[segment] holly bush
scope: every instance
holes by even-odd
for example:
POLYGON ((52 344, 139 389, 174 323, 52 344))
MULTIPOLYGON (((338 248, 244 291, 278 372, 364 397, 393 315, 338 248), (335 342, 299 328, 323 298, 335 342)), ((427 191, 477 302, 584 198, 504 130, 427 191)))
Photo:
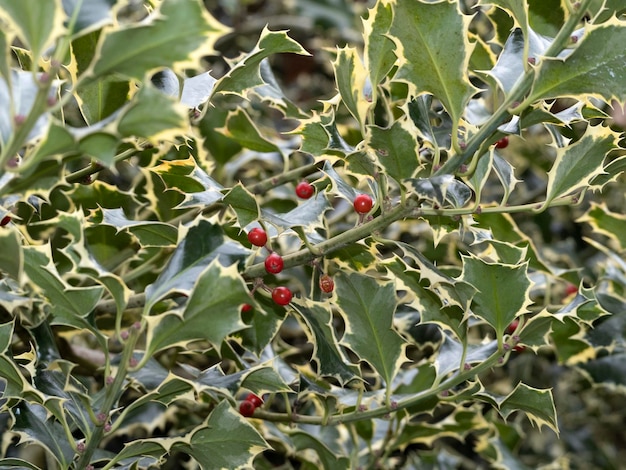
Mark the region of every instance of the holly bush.
POLYGON ((624 192, 625 9, 621 0, 473 1, 379 0, 368 5, 341 1, 276 3, 226 2, 208 7, 198 0, 0 0, 0 345, 2 468, 48 469, 177 468, 566 468, 620 467, 621 395, 626 385, 626 288, 624 192), (269 24, 295 18, 293 32, 261 24, 264 13, 269 24))

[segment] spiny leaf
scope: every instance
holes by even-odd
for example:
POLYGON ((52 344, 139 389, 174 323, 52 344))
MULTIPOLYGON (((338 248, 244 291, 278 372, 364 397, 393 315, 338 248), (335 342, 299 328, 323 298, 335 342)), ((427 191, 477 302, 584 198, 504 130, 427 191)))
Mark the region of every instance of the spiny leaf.
POLYGON ((223 198, 223 202, 231 206, 237 215, 237 219, 240 227, 244 227, 253 222, 259 219, 260 211, 256 198, 240 183, 232 188, 223 198))
POLYGON ((49 245, 41 247, 28 247, 24 249, 25 272, 30 282, 36 290, 42 292, 48 300, 55 322, 62 324, 75 325, 75 321, 88 315, 92 312, 103 293, 103 288, 99 286, 71 287, 61 278, 52 262, 49 245))
POLYGON ((415 137, 416 131, 407 119, 401 119, 395 121, 390 128, 384 129, 377 126, 368 126, 368 144, 375 152, 381 165, 385 168, 390 176, 400 182, 406 178, 413 177, 420 166, 418 151, 419 149, 419 144, 415 137))
POLYGON ((472 302, 474 315, 483 319, 493 327, 500 338, 507 326, 513 321, 516 316, 526 312, 531 302, 529 294, 532 284, 527 273, 527 263, 516 265, 492 264, 472 256, 463 256, 463 271, 460 278, 477 289, 472 302), (502 288, 506 285, 506 289, 502 288))
POLYGON ((366 71, 356 50, 350 47, 347 47, 337 50, 337 58, 333 64, 338 88, 342 101, 346 106, 350 112, 361 125, 364 124, 370 103, 366 99, 364 89, 367 76, 366 71))
POLYGON ((157 90, 150 86, 145 86, 134 96, 133 100, 123 112, 117 124, 119 133, 123 136, 143 137, 153 141, 172 139, 184 132, 186 124, 186 109, 174 99, 157 90))
POLYGON ((198 339, 204 339, 219 348, 222 342, 227 335, 245 327, 240 317, 241 305, 249 300, 248 290, 234 265, 226 268, 220 265, 218 260, 213 260, 207 267, 191 279, 186 279, 185 283, 193 281, 193 288, 181 315, 169 313, 158 316, 148 316, 148 346, 145 354, 149 356, 155 352, 164 348, 198 339))
POLYGON ((375 6, 369 10, 369 17, 363 23, 364 48, 365 52, 364 56, 365 68, 369 76, 372 92, 371 100, 375 103, 377 95, 377 88, 391 70, 396 60, 394 42, 387 36, 391 23, 393 14, 391 5, 381 2, 377 2, 375 6))
POLYGON ((114 73, 141 80, 147 72, 163 67, 170 67, 176 71, 187 66, 195 66, 203 55, 209 55, 213 50, 213 45, 228 29, 216 21, 197 0, 170 0, 161 4, 159 10, 154 12, 148 19, 139 24, 122 27, 118 29, 105 28, 98 47, 96 59, 91 71, 94 78, 114 73))
POLYGON ((63 34, 63 13, 58 0, 0 0, 0 16, 16 29, 20 38, 32 53, 33 57, 41 57, 46 47, 50 46, 53 40, 63 34))
POLYGON ((390 35, 396 46, 399 68, 394 79, 406 82, 412 94, 430 93, 440 100, 455 122, 459 119, 467 102, 474 90, 467 75, 467 69, 471 48, 466 36, 470 18, 460 14, 456 3, 445 1, 437 3, 425 3, 417 1, 386 0, 394 6, 394 14, 390 35))
POLYGON ((12 229, 8 229, 5 227, 0 233, 0 245, 2 248, 0 251, 0 271, 5 273, 12 277, 15 281, 20 282, 22 281, 22 277, 24 265, 24 257, 22 249, 22 245, 17 230, 12 229))
POLYGON ((270 55, 280 53, 292 53, 304 55, 310 55, 301 46, 287 35, 286 31, 271 31, 266 27, 263 31, 256 45, 252 51, 239 60, 231 70, 215 84, 214 93, 222 92, 235 94, 243 96, 245 91, 265 84, 260 74, 260 66, 262 61, 270 55))
POLYGON ((548 173, 548 184, 545 207, 556 198, 564 196, 586 188, 591 180, 603 172, 603 162, 608 152, 615 148, 618 136, 607 128, 600 126, 593 127, 589 126, 584 136, 577 142, 564 148, 557 149, 557 157, 552 167, 548 173))
POLYGON ((61 425, 57 422, 49 420, 47 410, 42 406, 26 402, 22 402, 19 406, 19 412, 15 412, 15 423, 13 427, 13 431, 19 433, 22 443, 27 443, 34 442, 48 450, 49 455, 56 460, 61 468, 67 468, 75 455, 74 451, 65 437, 65 433, 61 425))
POLYGON ((603 24, 590 26, 582 41, 580 41, 573 53, 565 60, 542 58, 530 99, 534 100, 567 96, 598 96, 607 100, 616 99, 622 102, 626 100, 626 88, 624 84, 623 65, 626 60, 626 50, 616 45, 626 43, 626 23, 615 18, 603 24))
POLYGON ((611 211, 604 203, 598 204, 592 202, 590 207, 583 216, 578 219, 577 222, 588 222, 593 228, 594 232, 600 233, 608 237, 619 244, 620 250, 626 250, 626 217, 622 214, 611 211))
POLYGON ((200 274, 218 254, 216 250, 223 244, 223 233, 220 227, 203 220, 199 220, 186 230, 180 230, 177 247, 164 270, 153 284, 146 287, 146 305, 145 309, 147 313, 155 303, 172 291, 188 293, 191 289, 200 274))
POLYGON ((264 138, 259 130, 255 125, 249 115, 242 109, 238 109, 229 113, 225 127, 217 130, 226 136, 235 140, 244 147, 259 152, 274 152, 279 151, 278 145, 264 138))
POLYGON ((395 290, 393 282, 380 282, 368 276, 357 273, 341 274, 335 277, 337 297, 337 303, 341 307, 346 325, 345 333, 341 341, 358 355, 360 359, 369 362, 389 385, 400 365, 407 359, 404 352, 405 343, 398 333, 393 329, 393 315, 396 307, 395 290))
POLYGON ((196 460, 204 470, 220 470, 224 468, 248 468, 252 466, 252 461, 256 455, 269 447, 267 443, 255 429, 224 400, 213 410, 205 425, 200 426, 189 434, 184 440, 174 445, 173 449, 184 451, 196 460))
POLYGON ((551 390, 542 390, 532 387, 520 382, 515 388, 500 404, 500 412, 505 419, 513 412, 517 410, 523 411, 531 421, 540 428, 544 425, 546 425, 558 434, 559 432, 556 416, 556 411, 551 390))
POLYGON ((338 343, 335 332, 331 325, 332 321, 332 313, 322 304, 308 301, 302 304, 298 303, 293 304, 294 309, 298 312, 307 326, 309 339, 313 347, 313 357, 317 364, 318 368, 318 374, 322 376, 328 376, 337 378, 342 384, 346 383, 355 378, 359 377, 359 371, 354 365, 350 363, 343 352, 337 346, 338 343))

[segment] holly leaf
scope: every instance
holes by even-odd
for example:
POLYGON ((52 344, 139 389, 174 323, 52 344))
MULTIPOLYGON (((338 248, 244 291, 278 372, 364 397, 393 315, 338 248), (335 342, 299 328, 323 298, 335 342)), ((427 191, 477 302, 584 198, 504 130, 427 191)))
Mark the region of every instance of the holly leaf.
POLYGON ((615 148, 618 136, 609 129, 601 126, 593 127, 589 126, 584 136, 573 144, 563 148, 558 148, 556 159, 548 174, 548 183, 546 199, 544 208, 548 206, 552 200, 587 188, 592 179, 603 172, 603 162, 607 154, 615 148))
POLYGON ((395 288, 393 282, 383 282, 362 274, 356 273, 346 274, 342 273, 335 277, 337 298, 345 324, 345 332, 341 342, 357 354, 360 359, 368 362, 383 378, 388 386, 402 363, 406 361, 405 350, 405 342, 399 334, 393 329, 393 317, 396 306, 395 288))
POLYGON ((241 415, 234 411, 227 401, 223 399, 211 413, 205 425, 200 426, 190 433, 184 440, 173 445, 171 450, 178 450, 188 454, 196 460, 204 470, 220 470, 224 468, 251 468, 254 457, 259 453, 270 447, 260 434, 241 415))
POLYGON ((55 38, 63 34, 63 13, 57 0, 0 0, 0 17, 15 28, 21 40, 30 50, 33 58, 42 56, 45 49, 51 45, 55 38))
POLYGON ((256 199, 240 182, 231 189, 231 190, 227 192, 222 201, 230 206, 235 211, 240 227, 244 227, 260 218, 260 210, 256 199))
POLYGON ((342 385, 360 376, 358 370, 338 347, 338 342, 332 324, 332 313, 323 304, 307 301, 302 303, 292 303, 293 308, 299 313, 300 317, 306 325, 306 330, 309 341, 313 346, 313 358, 317 364, 318 375, 335 377, 342 385))
POLYGON ((463 269, 460 279, 477 289, 472 301, 472 310, 473 314, 484 320, 494 328, 499 338, 503 335, 508 325, 519 315, 525 313, 532 303, 530 299, 530 290, 532 283, 527 273, 528 263, 513 265, 489 263, 473 256, 463 256, 463 269))
POLYGON ((201 3, 195 0, 171 0, 160 4, 160 8, 139 24, 133 24, 114 29, 105 29, 100 39, 96 55, 96 60, 89 72, 95 78, 115 73, 142 81, 147 72, 164 67, 170 67, 176 71, 197 66, 201 57, 212 54, 215 42, 229 30, 215 20, 206 10, 201 3))
POLYGON ((619 244, 620 250, 626 250, 626 216, 619 213, 612 212, 604 203, 599 204, 592 202, 590 207, 583 216, 576 221, 579 223, 584 222, 589 223, 592 227, 594 232, 602 234, 608 237, 619 244))
POLYGON ((593 25, 589 26, 585 35, 578 43, 576 48, 566 60, 551 58, 545 58, 541 60, 537 76, 529 99, 533 101, 540 99, 554 98, 565 96, 592 96, 601 97, 608 101, 615 99, 622 102, 626 100, 626 90, 624 86, 623 65, 626 60, 626 50, 615 45, 626 43, 626 23, 615 18, 600 25, 593 25))
POLYGON ((361 61, 355 48, 349 47, 338 49, 336 59, 333 63, 337 85, 342 101, 346 106, 350 112, 361 125, 364 124, 370 104, 366 99, 364 90, 367 78, 366 71, 361 61))
POLYGON ((390 29, 390 37, 395 42, 398 68, 394 79, 408 84, 410 93, 416 96, 425 93, 430 93, 440 100, 455 123, 459 119, 470 97, 475 91, 468 78, 467 71, 471 49, 466 33, 470 18, 461 14, 456 3, 448 2, 426 3, 416 2, 395 2, 394 18, 390 29))
POLYGON ((247 54, 236 63, 227 74, 217 81, 214 88, 214 93, 229 93, 238 95, 244 97, 244 92, 250 89, 266 84, 263 80, 260 73, 261 62, 270 55, 280 53, 293 53, 303 55, 311 55, 295 41, 287 36, 287 31, 271 31, 265 27, 256 45, 251 52, 247 54))
POLYGON ((365 70, 367 71, 372 89, 371 101, 375 103, 377 94, 377 87, 384 79, 388 75, 396 61, 396 57, 394 53, 395 47, 393 41, 389 38, 387 34, 391 26, 393 14, 391 5, 383 2, 377 2, 373 8, 368 10, 369 14, 368 18, 363 20, 364 54, 365 70))
POLYGON ((558 435, 559 431, 556 416, 556 411, 551 390, 542 390, 534 388, 520 382, 511 393, 504 398, 499 404, 499 409, 500 413, 505 419, 513 412, 519 410, 523 411, 530 420, 540 428, 545 425, 552 429, 558 435))
POLYGON ((368 126, 368 144, 375 152, 381 165, 385 168, 388 174, 397 181, 401 181, 414 176, 416 172, 420 167, 419 156, 419 144, 415 137, 416 131, 407 119, 400 119, 395 121, 390 128, 381 128, 377 126, 368 126))
POLYGON ((280 150, 278 146, 264 138, 259 131, 248 114, 243 109, 238 109, 229 113, 227 119, 225 128, 215 130, 236 141, 243 147, 259 152, 279 152, 280 150))
POLYGON ((21 283, 24 265, 24 255, 22 249, 22 244, 17 230, 8 230, 5 228, 0 233, 0 246, 2 246, 2 250, 0 250, 0 271, 5 273, 12 277, 12 278, 21 283))
POLYGON ((248 290, 235 265, 224 267, 217 260, 213 260, 206 268, 199 273, 194 281, 193 288, 181 314, 175 313, 167 313, 160 315, 147 317, 148 329, 148 345, 146 349, 146 357, 152 356, 155 352, 165 348, 195 340, 207 340, 218 349, 226 336, 245 327, 240 317, 241 305, 249 300, 248 290))

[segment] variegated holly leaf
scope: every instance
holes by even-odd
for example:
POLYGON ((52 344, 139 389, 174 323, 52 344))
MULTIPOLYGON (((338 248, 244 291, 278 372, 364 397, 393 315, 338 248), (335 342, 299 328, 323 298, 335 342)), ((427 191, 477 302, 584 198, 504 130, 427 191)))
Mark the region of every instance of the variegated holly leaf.
POLYGON ((337 85, 342 101, 357 121, 363 126, 365 122, 370 103, 366 98, 365 91, 365 85, 368 78, 365 68, 355 48, 349 47, 338 49, 335 62, 333 63, 337 85))
POLYGON ((527 312, 528 307, 532 304, 529 293, 532 283, 527 273, 528 263, 523 263, 514 265, 506 264, 489 263, 474 256, 463 256, 463 272, 459 278, 477 289, 472 301, 472 310, 473 314, 484 320, 494 328, 498 337, 501 338, 507 327, 517 316, 527 312))
POLYGON ((324 304, 307 301, 293 303, 293 307, 299 314, 306 326, 307 335, 313 347, 313 358, 317 364, 318 375, 334 377, 343 384, 360 377, 358 368, 351 364, 345 354, 338 346, 335 330, 332 326, 332 313, 324 304))
MULTIPOLYGON (((193 264, 174 278, 174 284, 189 285, 191 292, 188 299, 180 313, 167 313, 160 315, 147 317, 148 328, 146 357, 150 357, 155 352, 171 346, 185 344, 193 340, 206 340, 219 349, 222 342, 226 336, 245 327, 240 316, 241 306, 249 300, 248 290, 235 265, 224 267, 215 259, 204 269, 198 270, 206 260, 201 258, 199 264, 193 264)), ((189 255, 193 256, 194 248, 188 247, 189 255)), ((147 293, 149 300, 153 301, 153 296, 147 293)), ((167 269, 174 267, 172 261, 167 269)), ((186 242, 191 243, 187 237, 186 242)))
POLYGON ((461 14, 456 3, 448 2, 431 3, 403 1, 393 3, 394 9, 393 21, 389 33, 396 47, 398 70, 393 78, 407 83, 412 94, 417 95, 429 92, 442 102, 454 122, 458 121, 474 89, 466 72, 472 50, 466 35, 469 23, 469 17, 461 14))
POLYGON ((558 434, 559 430, 553 396, 551 390, 547 389, 542 390, 532 387, 520 382, 511 393, 499 401, 499 412, 505 419, 514 412, 520 410, 524 412, 531 422, 540 428, 545 425, 558 434))
POLYGON ((384 2, 377 2, 375 6, 369 10, 369 14, 368 18, 363 20, 364 54, 365 69, 368 75, 372 92, 369 98, 374 104, 377 99, 377 90, 378 86, 391 71, 396 61, 396 57, 394 53, 395 46, 393 42, 387 35, 392 22, 393 12, 391 5, 384 2))
POLYGON ((626 50, 616 45, 626 42, 626 23, 615 18, 602 24, 590 26, 571 54, 566 60, 546 58, 541 60, 537 76, 529 99, 535 100, 568 96, 598 96, 607 100, 616 99, 622 101, 626 101, 626 88, 624 84, 623 65, 626 60, 626 50))
POLYGON ((383 128, 376 126, 368 126, 368 131, 367 144, 375 151, 378 161, 391 177, 400 182, 407 178, 412 178, 420 167, 419 154, 419 143, 415 137, 416 131, 408 119, 401 119, 395 121, 391 127, 387 128, 383 128))
POLYGON ((118 74, 141 81, 148 72, 167 66, 177 72, 186 67, 200 68, 198 63, 201 57, 212 53, 215 42, 229 30, 215 20, 198 0, 173 0, 160 4, 160 8, 139 24, 131 24, 117 28, 105 29, 99 40, 95 62, 87 73, 95 78, 113 74, 118 74))
POLYGON ((618 135, 607 128, 600 126, 593 127, 589 126, 584 136, 573 144, 563 148, 558 148, 556 159, 548 174, 548 184, 545 207, 556 198, 562 197, 588 188, 589 184, 593 178, 603 172, 603 163, 606 156, 616 146, 618 135))
POLYGON ((262 32, 258 41, 252 51, 237 60, 228 73, 216 82, 213 93, 222 93, 235 94, 243 97, 246 91, 266 84, 261 77, 260 69, 262 61, 273 54, 284 53, 292 53, 304 55, 310 54, 299 44, 288 36, 286 31, 271 31, 266 27, 262 32))
POLYGON ((341 312, 345 322, 345 332, 341 342, 351 349, 362 360, 366 361, 380 374, 387 384, 389 384, 402 363, 406 361, 405 348, 405 342, 399 334, 393 329, 393 316, 396 306, 395 288, 392 282, 383 282, 362 274, 357 273, 341 274, 335 277, 337 299, 337 303, 341 308, 341 312))
POLYGON ((259 453, 269 448, 268 444, 253 426, 230 406, 227 401, 222 401, 211 413, 206 423, 198 427, 183 439, 179 440, 172 446, 172 450, 184 452, 197 461, 204 470, 220 470, 224 468, 240 468, 251 467, 254 457, 259 453))

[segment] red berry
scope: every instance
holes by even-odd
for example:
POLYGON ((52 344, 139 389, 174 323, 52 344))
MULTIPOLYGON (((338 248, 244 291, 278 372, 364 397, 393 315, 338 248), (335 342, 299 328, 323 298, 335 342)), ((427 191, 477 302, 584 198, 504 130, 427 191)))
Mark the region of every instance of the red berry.
POLYGON ((568 284, 565 289, 565 292, 566 296, 569 296, 578 292, 578 287, 572 284, 568 284))
POLYGON ((249 304, 245 303, 246 304, 243 304, 241 308, 241 312, 248 312, 252 310, 253 308, 253 306, 249 304))
POLYGON ((331 293, 334 289, 334 282, 332 278, 328 275, 325 274, 320 277, 319 281, 319 285, 321 290, 326 293, 331 293))
POLYGON ((258 396, 255 394, 251 393, 246 396, 245 401, 249 402, 253 404, 255 408, 257 408, 263 405, 264 401, 258 396))
POLYGON ((504 137, 496 142, 495 144, 495 148, 499 149, 503 149, 507 147, 509 142, 509 140, 507 136, 504 137))
POLYGON ((252 402, 248 401, 244 401, 240 403, 239 409, 240 413, 245 417, 250 417, 253 415, 256 408, 254 404, 252 402))
POLYGON ((369 195, 365 194, 359 194, 354 200, 353 204, 356 212, 360 214, 366 214, 372 209, 373 205, 373 200, 369 195))
POLYGON ((506 331, 508 334, 512 334, 517 328, 519 324, 519 320, 515 320, 511 322, 511 324, 507 327, 506 331))
POLYGON ((283 270, 284 262, 282 257, 278 253, 272 252, 274 253, 269 254, 265 260, 264 265, 265 263, 265 268, 268 273, 276 274, 281 272, 283 270))
POLYGON ((272 298, 275 303, 282 306, 289 304, 292 298, 292 292, 288 287, 280 286, 273 289, 272 294, 272 298))
POLYGON ((267 233, 262 229, 257 227, 250 230, 247 236, 248 240, 251 244, 255 246, 262 247, 266 245, 267 241, 267 233))
POLYGON ((7 225, 11 220, 11 216, 9 215, 5 215, 0 222, 0 227, 3 227, 7 225))
POLYGON ((315 191, 314 187, 308 182, 306 181, 302 181, 297 185, 295 190, 298 197, 302 199, 308 199, 312 197, 315 191))

